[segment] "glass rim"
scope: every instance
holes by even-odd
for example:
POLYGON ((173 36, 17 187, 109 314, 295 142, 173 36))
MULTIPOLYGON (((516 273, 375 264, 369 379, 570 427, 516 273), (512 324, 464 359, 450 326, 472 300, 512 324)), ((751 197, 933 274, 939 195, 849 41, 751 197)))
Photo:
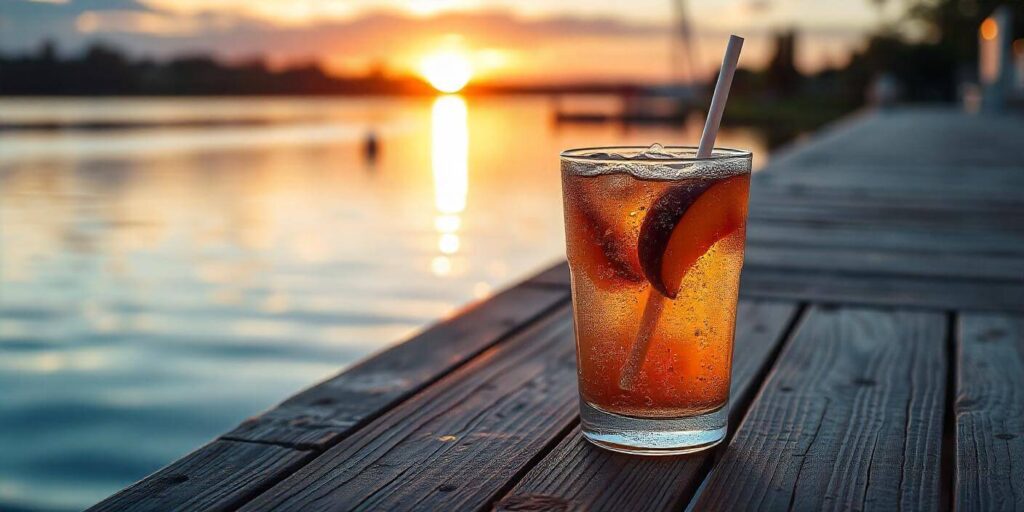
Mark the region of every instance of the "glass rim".
MULTIPOLYGON (((703 162, 717 160, 740 159, 752 158, 752 151, 717 146, 713 148, 711 156, 702 158, 695 156, 698 147, 691 145, 672 145, 663 147, 666 151, 671 152, 677 151, 694 153, 694 156, 676 156, 669 158, 629 158, 627 162, 662 164, 696 162, 703 162)), ((605 163, 622 163, 624 160, 609 158, 605 155, 593 156, 585 153, 611 153, 632 152, 641 153, 648 150, 651 146, 601 146, 597 147, 570 148, 559 153, 560 158, 586 162, 605 163)))

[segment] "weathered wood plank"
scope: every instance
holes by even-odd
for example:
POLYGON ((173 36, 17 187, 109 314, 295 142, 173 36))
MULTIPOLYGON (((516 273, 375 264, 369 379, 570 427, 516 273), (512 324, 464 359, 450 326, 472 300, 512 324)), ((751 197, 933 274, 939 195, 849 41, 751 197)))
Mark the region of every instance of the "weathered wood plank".
MULTIPOLYGON (((600 449, 583 440, 578 427, 530 471, 496 506, 496 510, 645 510, 677 510, 698 485, 714 452, 685 457, 633 457, 600 449)), ((731 393, 730 422, 736 423, 759 382, 759 379, 798 311, 796 304, 764 301, 742 301, 738 310, 731 393)))
POLYGON ((936 510, 939 505, 939 463, 946 378, 945 316, 939 313, 813 307, 789 344, 781 353, 772 373, 700 494, 694 510, 936 510))
POLYGON ((487 352, 346 439, 248 505, 242 510, 471 510, 489 504, 512 480, 570 428, 577 414, 576 372, 570 308, 566 307, 487 352))
POLYGON ((216 440, 141 481, 123 490, 90 508, 89 512, 114 511, 148 511, 159 512, 204 510, 209 511, 232 510, 291 473, 314 457, 313 452, 272 445, 216 440))
POLYGON ((541 289, 520 285, 504 291, 454 317, 437 324, 409 340, 370 358, 340 374, 292 397, 268 412, 245 422, 222 438, 227 439, 277 443, 292 446, 324 449, 348 433, 487 349, 517 330, 569 300, 568 289, 541 289))
POLYGON ((962 511, 1024 510, 1024 314, 1002 315, 967 313, 960 318, 958 342, 958 359, 956 413, 956 457, 955 493, 956 509, 962 511))
POLYGON ((947 309, 969 309, 1019 311, 1024 309, 1024 284, 1009 282, 982 282, 970 280, 923 278, 915 278, 896 275, 883 276, 859 273, 843 273, 832 271, 812 271, 801 269, 781 269, 751 265, 745 265, 742 275, 740 291, 741 296, 755 298, 769 298, 866 305, 905 306, 947 309))

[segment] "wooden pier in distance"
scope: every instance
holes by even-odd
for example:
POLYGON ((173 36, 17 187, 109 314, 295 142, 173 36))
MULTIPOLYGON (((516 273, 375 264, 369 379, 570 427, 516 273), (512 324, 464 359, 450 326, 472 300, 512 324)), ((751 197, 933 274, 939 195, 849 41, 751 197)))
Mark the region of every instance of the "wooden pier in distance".
POLYGON ((563 262, 288 400, 93 507, 97 511, 132 510, 390 510, 790 510, 853 509, 970 511, 1024 509, 1024 117, 974 117, 946 109, 910 109, 858 114, 787 150, 754 176, 737 330, 728 444, 696 455, 648 459, 605 452, 585 442, 579 432, 568 269, 563 262))

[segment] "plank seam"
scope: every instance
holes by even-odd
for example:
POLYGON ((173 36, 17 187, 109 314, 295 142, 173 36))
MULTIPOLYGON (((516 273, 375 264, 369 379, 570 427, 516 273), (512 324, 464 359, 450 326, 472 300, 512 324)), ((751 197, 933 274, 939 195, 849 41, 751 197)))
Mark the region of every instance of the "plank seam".
POLYGON ((946 406, 943 417, 943 433, 940 453, 939 494, 940 511, 948 511, 953 509, 956 462, 956 404, 958 371, 957 336, 960 318, 956 311, 948 310, 946 314, 946 322, 945 345, 947 364, 946 387, 944 399, 946 406))

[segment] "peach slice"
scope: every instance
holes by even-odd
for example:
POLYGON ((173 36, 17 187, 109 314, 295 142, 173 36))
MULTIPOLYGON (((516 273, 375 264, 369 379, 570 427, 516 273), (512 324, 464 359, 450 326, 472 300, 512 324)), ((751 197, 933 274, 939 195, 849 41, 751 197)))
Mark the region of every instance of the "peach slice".
POLYGON ((692 180, 672 187, 654 202, 641 227, 637 251, 644 274, 653 287, 666 297, 674 299, 686 274, 702 255, 718 241, 739 229, 745 227, 749 176, 744 174, 721 180, 692 180))

